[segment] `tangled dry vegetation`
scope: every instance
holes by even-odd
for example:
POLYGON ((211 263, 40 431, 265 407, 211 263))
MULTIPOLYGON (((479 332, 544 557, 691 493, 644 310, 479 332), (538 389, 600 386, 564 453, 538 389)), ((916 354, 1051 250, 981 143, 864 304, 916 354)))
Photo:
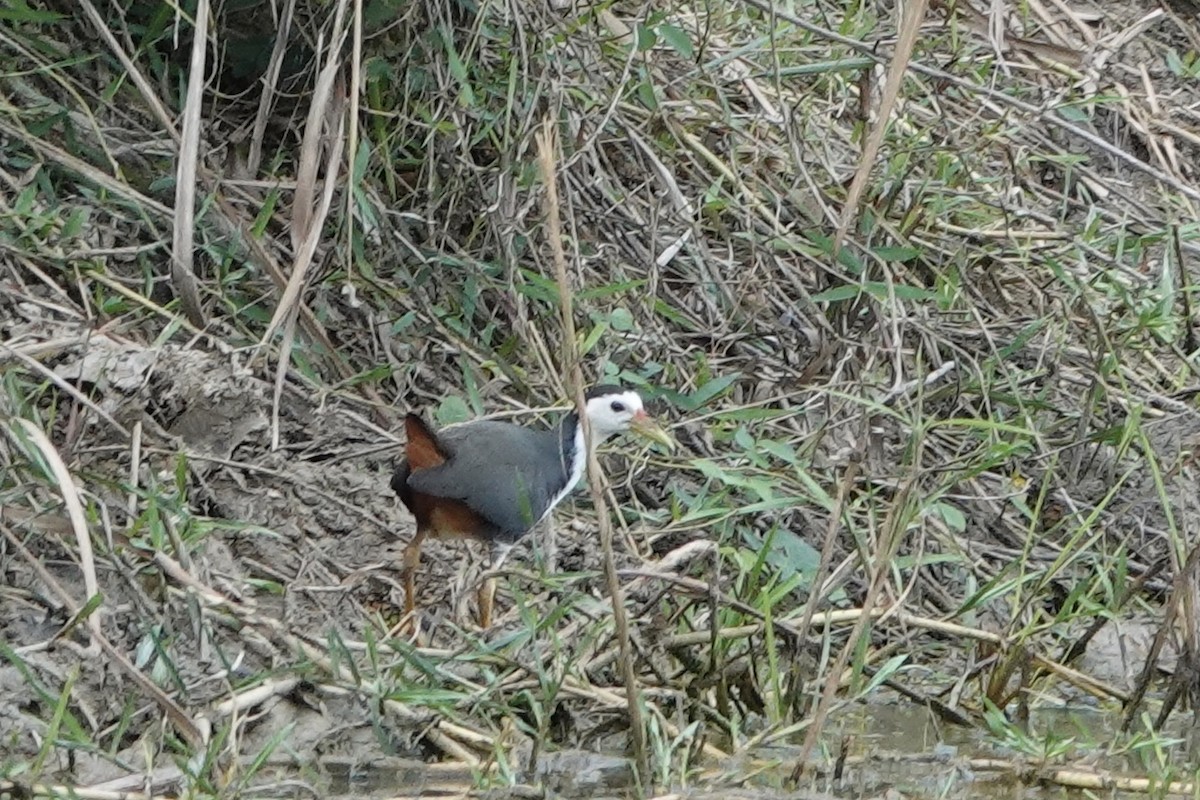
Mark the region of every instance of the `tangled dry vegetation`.
POLYGON ((468 784, 563 795, 710 785, 839 789, 831 771, 878 757, 869 737, 822 738, 841 710, 859 703, 912 704, 942 726, 967 726, 1003 758, 966 766, 1079 784, 1116 778, 1069 766, 1120 755, 1159 787, 1188 790, 1189 760, 1162 733, 1196 686, 1197 377, 1193 271, 1200 197, 1200 28, 1187 8, 1150 3, 933 2, 912 28, 885 2, 573 4, 368 1, 227 3, 82 0, 0 11, 0 534, 0 790, 102 797, 429 792, 455 768, 468 784), (548 213, 561 219, 584 374, 640 386, 674 427, 682 453, 606 452, 616 552, 603 553, 586 491, 511 562, 501 582, 501 621, 487 633, 461 625, 483 555, 466 545, 429 546, 420 581, 428 641, 398 634, 395 554, 412 529, 387 487, 403 411, 426 408, 442 424, 482 413, 545 411, 568 396, 548 213), (1037 724, 1038 708, 1060 704, 1113 712, 1124 733, 1065 746, 1037 724), (619 569, 631 654, 626 660, 603 574, 607 557, 619 569), (536 133, 554 130, 558 205, 547 204, 536 133))

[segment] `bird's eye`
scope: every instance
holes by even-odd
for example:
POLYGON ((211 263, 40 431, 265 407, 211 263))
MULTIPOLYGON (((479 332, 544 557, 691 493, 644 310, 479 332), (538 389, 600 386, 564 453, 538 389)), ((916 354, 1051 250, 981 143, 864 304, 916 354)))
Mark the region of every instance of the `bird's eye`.
POLYGON ((621 413, 625 411, 625 406, 622 402, 618 401, 613 401, 611 404, 611 410, 616 413, 621 413))

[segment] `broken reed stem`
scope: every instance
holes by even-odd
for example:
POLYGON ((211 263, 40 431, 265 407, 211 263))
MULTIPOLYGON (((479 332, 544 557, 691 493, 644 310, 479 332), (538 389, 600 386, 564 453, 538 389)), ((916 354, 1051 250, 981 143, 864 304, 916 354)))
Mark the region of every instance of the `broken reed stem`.
POLYGON ((867 139, 843 207, 832 245, 832 257, 836 259, 838 253, 857 214, 858 207, 875 164, 913 52, 924 16, 927 0, 910 0, 903 8, 898 39, 888 70, 875 122, 867 139))
POLYGON ((566 383, 573 396, 587 449, 588 481, 600 531, 606 584, 611 601, 630 725, 632 747, 640 785, 644 787, 651 776, 645 739, 640 702, 641 694, 634 669, 627 618, 613 551, 613 532, 608 513, 587 417, 583 375, 578 354, 572 308, 572 295, 569 285, 562 237, 559 200, 557 192, 556 141, 553 118, 547 117, 536 135, 540 167, 545 187, 544 208, 547 227, 547 238, 553 258, 558 289, 563 331, 562 359, 566 372, 566 383))
POLYGON ((177 163, 170 276, 186 318, 196 327, 202 329, 206 327, 197 280, 193 270, 194 258, 195 203, 201 118, 204 101, 205 69, 208 42, 207 29, 210 11, 208 0, 198 0, 194 18, 195 29, 192 46, 185 105, 181 124, 180 147, 177 163))

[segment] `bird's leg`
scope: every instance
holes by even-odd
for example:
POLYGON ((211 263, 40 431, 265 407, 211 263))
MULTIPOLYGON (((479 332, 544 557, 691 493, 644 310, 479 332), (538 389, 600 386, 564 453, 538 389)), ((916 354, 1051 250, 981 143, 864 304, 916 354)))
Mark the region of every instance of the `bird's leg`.
POLYGON ((418 529, 410 541, 403 550, 402 557, 402 571, 405 587, 405 617, 411 621, 415 621, 416 604, 415 599, 415 574, 420 562, 421 546, 428 533, 425 529, 418 529))
POLYGON ((490 564, 487 575, 484 579, 478 591, 477 599, 480 627, 486 631, 491 625, 496 587, 495 571, 502 565, 513 545, 506 542, 493 541, 491 545, 490 564))
POLYGON ((489 628, 491 624, 496 586, 496 577, 488 576, 483 581, 478 591, 477 597, 478 609, 478 621, 481 628, 485 630, 489 628))

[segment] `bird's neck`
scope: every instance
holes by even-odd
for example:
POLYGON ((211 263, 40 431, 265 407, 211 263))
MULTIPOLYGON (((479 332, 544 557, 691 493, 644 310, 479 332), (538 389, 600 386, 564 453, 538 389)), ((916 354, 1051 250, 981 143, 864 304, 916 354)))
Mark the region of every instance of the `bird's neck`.
MULTIPOLYGON (((565 489, 568 491, 576 486, 586 470, 587 464, 587 450, 583 426, 580 422, 577 412, 572 411, 565 416, 562 422, 560 436, 564 466, 567 471, 565 489)), ((593 429, 592 436, 593 446, 599 445, 605 437, 598 437, 593 429)))
POLYGON ((562 463, 566 471, 564 489, 564 493, 571 491, 577 484, 586 469, 587 457, 583 427, 576 412, 569 412, 564 418, 561 424, 560 439, 562 451, 562 463))
POLYGON ((576 487, 586 468, 587 458, 583 429, 575 412, 569 412, 560 423, 559 432, 561 463, 564 473, 564 483, 550 500, 539 522, 543 519, 576 487))

